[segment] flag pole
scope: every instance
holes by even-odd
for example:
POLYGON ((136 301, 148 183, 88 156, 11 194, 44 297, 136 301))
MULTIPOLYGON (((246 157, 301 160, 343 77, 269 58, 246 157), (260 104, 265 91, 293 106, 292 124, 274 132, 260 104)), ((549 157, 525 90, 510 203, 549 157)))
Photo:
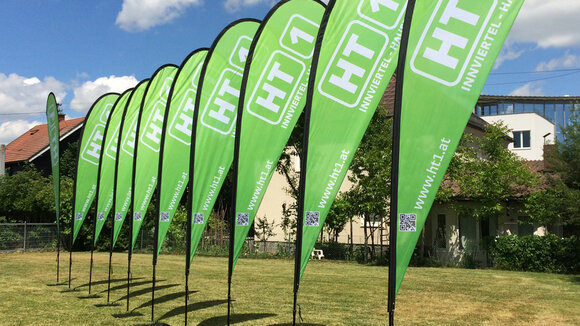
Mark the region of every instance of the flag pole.
POLYGON ((130 277, 131 273, 131 261, 133 248, 132 244, 133 230, 133 223, 132 212, 131 210, 130 221, 129 239, 128 258, 127 279, 127 296, 126 307, 126 311, 129 312, 130 296, 130 285, 131 281, 130 277))
MULTIPOLYGON (((110 288, 111 282, 112 262, 113 242, 114 237, 114 233, 115 217, 113 213, 111 228, 110 239, 109 264, 108 269, 108 275, 107 296, 107 304, 111 303, 110 302, 110 288)), ((113 212, 115 212, 114 209, 113 212)))
POLYGON ((73 211, 73 215, 71 219, 71 229, 70 240, 69 259, 69 264, 68 283, 68 288, 70 291, 71 287, 71 280, 72 260, 72 255, 74 240, 73 242, 74 232, 74 209, 73 211))
MULTIPOLYGON (((185 253, 186 251, 185 258, 185 325, 187 325, 188 313, 188 301, 189 289, 188 284, 190 269, 191 245, 191 239, 192 227, 191 225, 192 221, 191 208, 190 204, 192 200, 188 199, 189 206, 190 206, 188 210, 189 212, 187 216, 186 235, 186 243, 185 241, 186 248, 185 253)), ((190 190, 188 193, 188 198, 192 195, 190 190)))
POLYGON ((415 4, 415 0, 409 0, 406 10, 403 26, 400 49, 397 68, 395 98, 393 117, 393 149, 392 158, 391 181, 390 217, 389 226, 389 252, 390 256, 389 263, 388 292, 388 303, 389 325, 394 326, 395 299, 396 293, 396 256, 397 216, 397 209, 398 193, 400 138, 401 112, 402 104, 403 82, 405 63, 411 20, 415 4))
POLYGON ((293 305, 293 321, 292 325, 296 325, 297 299, 299 289, 302 253, 303 229, 305 193, 306 174, 308 153, 309 135, 311 112, 311 103, 309 100, 309 104, 304 109, 305 120, 304 121, 303 146, 300 156, 300 169, 299 190, 298 201, 297 224, 297 232, 295 246, 294 287, 293 292, 294 296, 293 305))
MULTIPOLYGON (((92 231, 91 247, 90 264, 89 282, 88 289, 88 293, 90 296, 91 292, 92 280, 93 260, 93 256, 95 245, 96 225, 97 218, 96 213, 94 217, 93 216, 92 231)), ((97 191, 97 195, 98 197, 98 193, 97 191)))
MULTIPOLYGON (((158 241, 159 229, 159 216, 160 212, 159 201, 158 199, 156 205, 157 209, 156 210, 157 214, 154 221, 154 238, 153 243, 154 241, 152 268, 153 268, 152 279, 152 293, 151 316, 151 323, 154 324, 154 315, 155 297, 156 275, 156 267, 158 255, 157 254, 159 247, 158 241)), ((157 198, 160 198, 160 185, 157 188, 157 198)), ((161 164, 163 157, 161 157, 160 159, 159 172, 159 176, 161 173, 161 164)), ((164 120, 167 121, 167 116, 164 120)), ((157 180, 161 180, 160 178, 157 180)))

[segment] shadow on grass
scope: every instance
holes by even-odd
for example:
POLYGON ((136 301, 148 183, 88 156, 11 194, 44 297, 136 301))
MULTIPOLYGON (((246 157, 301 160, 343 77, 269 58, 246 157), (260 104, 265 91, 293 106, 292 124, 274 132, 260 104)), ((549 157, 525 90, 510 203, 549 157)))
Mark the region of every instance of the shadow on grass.
MULTIPOLYGON (((239 323, 255 320, 276 316, 276 314, 235 314, 230 317, 230 324, 234 324, 239 323)), ((219 316, 217 317, 213 317, 205 320, 201 322, 198 326, 227 325, 227 316, 219 316)))
MULTIPOLYGON (((106 279, 104 280, 91 282, 92 286, 104 284, 108 284, 108 280, 106 279)), ((126 278, 121 278, 117 279, 111 279, 111 283, 116 283, 126 281, 126 278)), ((83 287, 88 287, 89 283, 86 283, 75 287, 75 289, 79 289, 83 287)), ((137 278, 134 278, 131 280, 135 280, 144 279, 141 277, 137 278)))
MULTIPOLYGON (((163 303, 174 300, 180 298, 184 298, 185 294, 185 291, 184 291, 179 292, 165 295, 154 299, 156 304, 163 303)), ((146 302, 135 308, 136 309, 138 309, 146 307, 151 306, 152 302, 152 300, 150 300, 146 302)), ((190 291, 189 294, 192 294, 198 292, 196 291, 190 291)), ((158 287, 155 288, 158 289, 158 287)))
POLYGON ((59 283, 53 283, 47 284, 45 285, 51 287, 58 286, 64 286, 68 285, 68 281, 64 281, 59 283))
MULTIPOLYGON (((302 323, 298 322, 297 324, 301 326, 325 326, 324 324, 320 324, 306 323, 302 323)), ((292 323, 283 323, 279 324, 274 324, 268 326, 292 326, 292 323)))
POLYGON ((130 312, 116 314, 112 314, 113 317, 118 319, 125 318, 142 316, 144 315, 136 311, 132 311, 130 312))
MULTIPOLYGON (((152 289, 151 287, 147 287, 149 288, 146 288, 131 292, 130 295, 131 298, 149 293, 153 290, 152 289)), ((174 287, 180 285, 178 284, 167 284, 169 285, 156 286, 156 291, 174 287)), ((115 301, 122 301, 127 299, 127 295, 123 296, 115 301)))
POLYGON ((110 303, 100 304, 95 304, 94 306, 98 308, 105 307, 117 307, 122 305, 120 303, 112 302, 108 302, 110 303))
MULTIPOLYGON (((135 282, 131 282, 131 288, 134 287, 140 286, 142 285, 151 284, 152 282, 151 280, 147 280, 145 281, 135 282)), ((125 289, 127 288, 127 284, 126 283, 124 284, 118 285, 110 288, 111 291, 122 290, 120 289, 125 289)), ((103 290, 102 289, 101 293, 106 293, 107 291, 107 289, 103 290)), ((166 280, 156 280, 156 282, 163 282, 166 280)))
MULTIPOLYGON (((211 300, 209 301, 199 302, 193 303, 188 305, 188 312, 192 312, 192 311, 204 309, 223 304, 227 304, 227 300, 211 300)), ((185 310, 183 306, 180 306, 164 314, 162 317, 158 318, 158 321, 168 318, 184 314, 185 310)), ((214 325, 212 322, 206 325, 214 325)), ((181 293, 182 297, 185 294, 181 293)))
POLYGON ((90 299, 101 298, 101 296, 96 294, 89 294, 91 295, 84 296, 80 296, 77 298, 82 299, 90 299))

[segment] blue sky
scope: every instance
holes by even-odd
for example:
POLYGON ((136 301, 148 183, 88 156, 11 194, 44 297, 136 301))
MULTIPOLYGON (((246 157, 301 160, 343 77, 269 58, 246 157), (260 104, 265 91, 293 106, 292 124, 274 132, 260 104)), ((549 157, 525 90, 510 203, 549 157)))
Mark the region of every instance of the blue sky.
MULTIPOLYGON (((44 112, 47 94, 53 90, 68 117, 83 116, 97 97, 109 91, 120 92, 135 85, 138 81, 149 77, 160 66, 167 63, 179 64, 192 51, 201 47, 209 47, 221 30, 231 22, 240 18, 263 18, 276 1, 272 0, 110 0, 88 1, 53 0, 2 0, 0 44, 0 144, 9 142, 34 125, 46 122, 44 112)), ((526 0, 484 89, 484 94, 517 95, 580 96, 580 0, 526 0)))

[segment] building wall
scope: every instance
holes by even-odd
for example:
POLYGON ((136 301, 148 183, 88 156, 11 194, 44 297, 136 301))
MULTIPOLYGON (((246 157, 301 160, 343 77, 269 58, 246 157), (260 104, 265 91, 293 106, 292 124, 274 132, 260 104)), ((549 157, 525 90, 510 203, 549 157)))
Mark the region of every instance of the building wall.
POLYGON ((526 160, 543 160, 543 148, 544 144, 554 144, 555 140, 555 126, 553 123, 536 113, 521 113, 517 114, 512 114, 485 116, 480 117, 489 123, 494 123, 500 121, 502 121, 506 126, 514 131, 530 131, 530 148, 514 148, 514 143, 508 144, 508 149, 522 158, 526 160), (550 134, 544 138, 545 134, 550 134))

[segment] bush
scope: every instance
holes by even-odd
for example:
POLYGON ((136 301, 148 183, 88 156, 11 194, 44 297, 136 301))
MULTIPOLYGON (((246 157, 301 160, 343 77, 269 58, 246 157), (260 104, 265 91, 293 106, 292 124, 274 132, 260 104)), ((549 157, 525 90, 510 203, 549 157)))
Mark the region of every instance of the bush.
POLYGON ((490 254, 494 267, 500 269, 523 271, 542 272, 565 273, 580 273, 580 239, 573 236, 569 238, 560 238, 553 234, 549 234, 545 236, 535 236, 535 235, 519 237, 514 235, 498 237, 490 244, 490 254))

